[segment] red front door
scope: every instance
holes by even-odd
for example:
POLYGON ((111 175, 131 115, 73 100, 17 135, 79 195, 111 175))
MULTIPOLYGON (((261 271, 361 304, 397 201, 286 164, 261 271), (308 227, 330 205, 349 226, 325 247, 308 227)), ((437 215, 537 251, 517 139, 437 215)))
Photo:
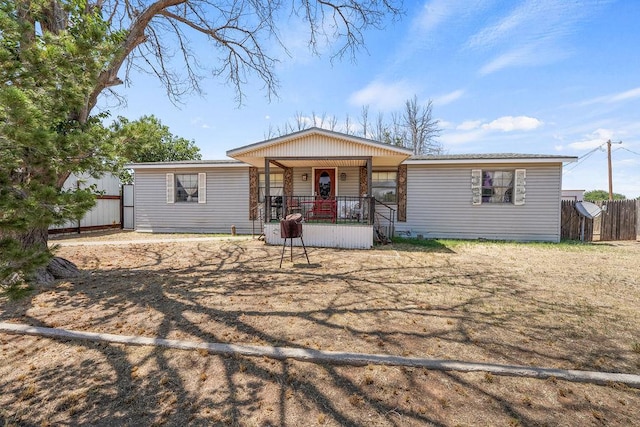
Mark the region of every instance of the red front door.
POLYGON ((335 169, 315 169, 314 176, 314 192, 317 199, 333 199, 335 196, 335 190, 336 186, 335 179, 335 169))

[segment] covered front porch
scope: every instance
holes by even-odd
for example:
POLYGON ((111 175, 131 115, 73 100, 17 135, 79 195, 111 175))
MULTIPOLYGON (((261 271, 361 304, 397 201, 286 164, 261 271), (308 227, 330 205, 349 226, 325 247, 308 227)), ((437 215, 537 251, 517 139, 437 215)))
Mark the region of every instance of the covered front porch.
MULTIPOLYGON (((259 221, 264 230, 265 240, 268 244, 282 244, 279 221, 290 215, 299 215, 303 223, 303 238, 308 246, 351 248, 370 248, 381 235, 392 236, 398 203, 386 203, 380 192, 373 192, 372 177, 376 170, 397 174, 399 166, 410 154, 409 150, 361 138, 316 128, 312 128, 298 133, 248 146, 228 152, 229 156, 252 165, 249 176, 250 218, 259 221)), ((393 188, 388 189, 395 197, 397 184, 393 180, 393 188)))

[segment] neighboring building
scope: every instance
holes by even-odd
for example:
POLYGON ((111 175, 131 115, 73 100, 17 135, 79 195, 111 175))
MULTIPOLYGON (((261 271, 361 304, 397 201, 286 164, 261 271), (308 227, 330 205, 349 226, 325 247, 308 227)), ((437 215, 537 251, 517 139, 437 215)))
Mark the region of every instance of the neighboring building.
POLYGON ((226 153, 232 160, 144 163, 128 165, 135 171, 135 222, 137 231, 229 233, 233 224, 238 233, 264 233, 267 243, 282 244, 278 219, 292 213, 299 213, 305 220, 304 237, 306 245, 353 248, 370 248, 376 239, 396 233, 427 238, 500 239, 505 240, 560 241, 560 200, 563 163, 577 161, 575 157, 520 154, 413 156, 410 150, 358 137, 316 128, 312 128, 284 136, 231 150, 226 153))
POLYGON ((583 201, 584 194, 585 190, 562 190, 561 195, 562 200, 565 201, 583 201))
POLYGON ((68 177, 63 186, 63 190, 67 190, 79 188, 87 188, 94 185, 97 193, 95 206, 88 212, 84 216, 80 221, 70 221, 61 225, 52 225, 49 229, 49 234, 93 231, 114 228, 121 228, 121 198, 120 194, 121 184, 119 179, 111 174, 107 173, 99 178, 92 177, 88 174, 73 174, 68 177))

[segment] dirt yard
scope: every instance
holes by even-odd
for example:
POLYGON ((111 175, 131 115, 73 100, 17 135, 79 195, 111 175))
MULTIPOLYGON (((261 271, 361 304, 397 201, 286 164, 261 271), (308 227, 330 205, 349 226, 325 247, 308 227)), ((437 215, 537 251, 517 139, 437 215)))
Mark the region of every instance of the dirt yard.
MULTIPOLYGON (((640 374, 640 242, 585 245, 526 244, 442 241, 428 246, 393 244, 366 251, 308 248, 311 265, 307 265, 301 248, 293 248, 294 262, 289 261, 289 247, 282 268, 278 268, 281 249, 253 239, 196 239, 174 243, 164 239, 186 237, 122 233, 58 239, 58 253, 87 271, 85 277, 34 291, 30 296, 17 302, 0 299, 0 321, 95 332, 211 342, 304 348, 640 374), (135 240, 129 244, 112 244, 118 240, 135 240)), ((325 425, 389 426, 556 425, 637 425, 640 421, 640 391, 618 384, 603 386, 562 381, 501 377, 485 373, 434 372, 423 369, 381 366, 349 367, 255 358, 214 356, 205 352, 50 339, 0 333, 0 425, 213 425, 271 426, 325 425)))

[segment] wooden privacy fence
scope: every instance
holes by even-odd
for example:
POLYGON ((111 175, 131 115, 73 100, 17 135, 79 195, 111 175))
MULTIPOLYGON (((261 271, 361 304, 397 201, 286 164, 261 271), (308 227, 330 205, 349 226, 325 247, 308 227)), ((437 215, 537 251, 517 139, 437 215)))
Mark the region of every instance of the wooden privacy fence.
MULTIPOLYGON (((616 201, 599 202, 599 206, 606 205, 606 209, 601 216, 600 227, 600 241, 626 240, 636 240, 638 232, 638 208, 640 201, 636 200, 620 200, 616 201)), ((594 223, 597 227, 598 222, 594 223)))
POLYGON ((561 240, 581 240, 582 221, 584 220, 584 241, 593 241, 593 226, 594 221, 581 217, 575 207, 575 201, 561 201, 561 240))
MULTIPOLYGON (((636 240, 638 236, 640 217, 640 200, 619 200, 617 201, 609 201, 597 202, 596 204, 604 209, 601 215, 593 220, 585 219, 584 241, 604 241, 627 240, 636 240)), ((581 236, 581 229, 582 219, 575 208, 575 201, 562 201, 561 210, 561 239, 579 240, 581 236)))

